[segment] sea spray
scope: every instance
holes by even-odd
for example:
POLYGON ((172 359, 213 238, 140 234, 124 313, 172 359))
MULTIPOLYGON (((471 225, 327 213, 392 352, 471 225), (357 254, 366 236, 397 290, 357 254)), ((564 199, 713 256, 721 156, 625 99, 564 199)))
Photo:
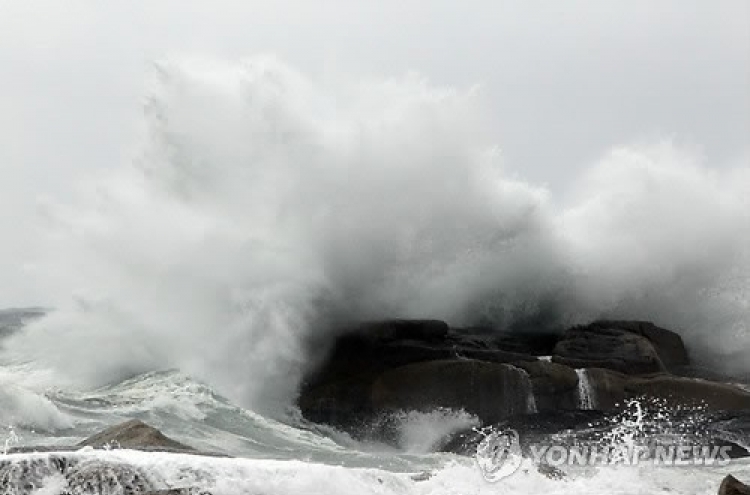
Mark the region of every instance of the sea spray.
POLYGON ((49 228, 47 255, 34 263, 36 277, 57 287, 70 301, 7 341, 3 353, 51 370, 49 385, 99 386, 149 371, 176 368, 213 385, 232 400, 268 414, 284 415, 294 400, 300 377, 321 356, 308 346, 312 336, 324 340, 342 322, 385 317, 435 317, 457 325, 480 323, 523 331, 583 322, 599 316, 644 318, 679 330, 702 360, 732 350, 722 364, 746 370, 748 314, 746 293, 750 242, 750 175, 745 170, 717 172, 669 142, 614 148, 577 181, 578 188, 560 201, 551 201, 547 190, 519 179, 494 145, 481 121, 481 93, 435 87, 419 77, 357 83, 315 81, 273 59, 259 58, 240 63, 173 61, 158 64, 144 110, 144 137, 131 165, 90 180, 75 204, 48 203, 44 208, 49 228))
POLYGON ((390 420, 396 423, 399 447, 409 453, 430 453, 436 451, 453 433, 474 427, 479 426, 480 422, 477 417, 462 410, 453 410, 445 408, 438 408, 428 412, 410 411, 403 411, 392 416, 390 420))

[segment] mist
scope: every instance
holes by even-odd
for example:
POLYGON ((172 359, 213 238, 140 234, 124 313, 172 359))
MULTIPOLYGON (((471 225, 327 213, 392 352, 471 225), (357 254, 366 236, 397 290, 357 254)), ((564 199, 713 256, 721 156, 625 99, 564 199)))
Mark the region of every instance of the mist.
POLYGON ((0 176, 0 231, 4 232, 0 249, 0 297, 4 306, 57 305, 71 296, 65 284, 45 285, 35 270, 47 230, 44 204, 50 202, 72 203, 93 177, 127 166, 139 152, 141 112, 155 60, 194 57, 231 62, 265 53, 277 56, 302 72, 316 78, 399 79, 412 72, 443 88, 481 88, 484 124, 481 128, 491 145, 499 147, 508 176, 545 188, 553 202, 564 202, 582 174, 615 147, 666 139, 698 156, 703 167, 722 170, 747 167, 750 159, 747 138, 750 133, 750 12, 747 2, 730 0, 711 3, 679 0, 662 2, 635 1, 625 4, 579 1, 564 4, 473 1, 459 5, 449 2, 378 2, 357 3, 334 1, 314 5, 302 1, 264 2, 111 2, 97 6, 87 2, 4 2, 0 10, 0 75, 4 81, 0 99, 0 176))
POLYGON ((565 198, 553 200, 549 188, 520 179, 510 171, 488 131, 482 89, 439 86, 419 76, 353 80, 349 75, 313 77, 274 57, 256 57, 233 63, 192 57, 166 59, 153 66, 143 106, 143 124, 133 161, 89 179, 73 202, 47 202, 43 209, 47 227, 34 272, 41 284, 70 294, 55 312, 6 342, 6 356, 52 370, 53 383, 82 387, 97 386, 150 370, 177 368, 214 386, 222 393, 254 410, 278 414, 294 398, 299 380, 315 357, 308 354, 305 343, 343 321, 390 317, 439 317, 455 325, 488 324, 500 330, 530 331, 560 327, 604 316, 647 319, 680 331, 698 362, 717 359, 732 372, 746 372, 748 310, 750 175, 747 167, 710 168, 702 156, 667 139, 614 147, 578 175, 565 198))

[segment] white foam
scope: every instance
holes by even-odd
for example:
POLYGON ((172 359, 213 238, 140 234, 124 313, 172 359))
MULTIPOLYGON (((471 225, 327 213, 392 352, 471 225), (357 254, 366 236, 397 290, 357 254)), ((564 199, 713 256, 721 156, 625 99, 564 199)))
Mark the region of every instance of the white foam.
POLYGON ((72 419, 63 413, 46 397, 24 388, 7 382, 0 382, 0 425, 7 426, 21 426, 30 429, 37 429, 50 432, 74 427, 72 419))
MULTIPOLYGON (((622 494, 668 492, 677 495, 691 495, 715 493, 722 478, 731 472, 741 479, 750 479, 750 465, 745 461, 735 461, 727 467, 653 467, 611 466, 581 472, 571 471, 564 480, 549 479, 526 462, 518 472, 496 483, 489 483, 483 478, 473 460, 457 458, 449 461, 424 481, 415 481, 412 477, 413 473, 399 473, 378 469, 364 469, 291 461, 210 458, 190 455, 149 453, 130 451, 101 451, 87 450, 70 454, 82 460, 95 459, 126 463, 139 467, 165 484, 182 487, 191 486, 209 490, 216 495, 262 494, 267 495, 296 495, 300 493, 404 495, 432 495, 495 494, 499 492, 519 495, 539 491, 550 494, 576 494, 583 495, 605 493, 622 494)), ((13 455, 4 458, 8 460, 30 459, 40 454, 13 455)))
POLYGON ((682 331, 698 358, 724 352, 722 363, 745 370, 750 342, 747 289, 750 263, 750 174, 747 170, 715 172, 670 143, 615 148, 578 181, 580 189, 555 205, 544 188, 523 182, 504 170, 497 150, 484 137, 478 92, 436 88, 418 78, 357 83, 312 80, 277 61, 263 58, 237 64, 175 61, 158 65, 145 109, 145 134, 132 165, 90 182, 75 205, 48 204, 46 210, 50 220, 48 257, 36 263, 35 280, 50 282, 70 302, 6 342, 6 351, 52 370, 56 380, 94 387, 153 369, 177 368, 210 384, 232 400, 257 411, 281 414, 292 400, 309 359, 307 340, 340 319, 393 316, 445 318, 456 324, 489 321, 501 326, 529 320, 564 325, 603 315, 651 319, 682 331))

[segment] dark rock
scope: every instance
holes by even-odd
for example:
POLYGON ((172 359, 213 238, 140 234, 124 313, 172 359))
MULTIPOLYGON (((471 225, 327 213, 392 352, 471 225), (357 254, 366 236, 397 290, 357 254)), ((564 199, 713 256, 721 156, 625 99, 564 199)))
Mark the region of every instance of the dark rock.
POLYGON ((437 408, 463 409, 485 421, 494 422, 509 415, 528 411, 532 385, 527 373, 519 367, 468 359, 448 359, 420 362, 391 369, 377 375, 363 374, 320 386, 305 393, 299 400, 300 408, 308 419, 333 425, 350 431, 362 428, 364 423, 400 410, 431 410, 437 408))
MULTIPOLYGON (((136 466, 120 461, 99 458, 74 452, 82 447, 117 447, 141 450, 214 456, 218 454, 200 452, 167 437, 157 430, 138 420, 132 420, 107 429, 72 447, 31 447, 15 449, 15 452, 51 452, 45 456, 24 456, 10 457, 0 460, 0 493, 12 493, 22 495, 34 493, 53 477, 60 478, 62 495, 77 495, 111 493, 126 495, 160 494, 165 495, 210 495, 210 493, 195 486, 181 487, 171 487, 136 466)), ((210 473, 196 469, 187 469, 181 479, 186 485, 200 485, 212 479, 210 473)))
POLYGON ((538 335, 499 335, 486 329, 450 329, 445 322, 433 320, 388 320, 381 322, 372 322, 359 325, 338 338, 317 370, 309 375, 303 388, 303 393, 323 384, 337 382, 358 375, 374 377, 387 370, 410 364, 427 361, 463 358, 499 363, 510 363, 518 361, 532 361, 536 359, 530 352, 536 350, 548 355, 553 345, 550 334, 538 335), (534 341, 540 343, 535 349, 534 341))
POLYGON ((642 321, 598 321, 588 325, 573 327, 562 334, 544 333, 503 333, 489 327, 450 328, 444 322, 432 320, 389 320, 360 324, 338 338, 317 370, 306 377, 299 394, 298 405, 306 419, 336 426, 355 435, 400 409, 461 408, 492 424, 515 413, 575 410, 580 406, 578 368, 585 368, 597 407, 607 411, 619 407, 628 399, 642 397, 663 400, 666 404, 693 407, 700 401, 710 408, 735 410, 747 407, 747 393, 734 387, 668 375, 666 369, 687 369, 688 356, 680 337, 673 332, 642 321), (550 356, 550 360, 541 360, 538 356, 550 356))
POLYGON ((560 336, 560 333, 525 331, 527 332, 506 332, 490 327, 468 327, 451 329, 447 337, 460 347, 466 349, 473 347, 478 349, 495 350, 503 351, 517 355, 532 356, 550 356, 560 336))
POLYGON ((646 337, 617 328, 591 326, 575 327, 565 333, 555 347, 553 354, 553 361, 575 368, 605 368, 627 373, 639 374, 665 371, 666 369, 652 343, 646 337))
POLYGON ((578 404, 577 392, 578 376, 573 368, 556 363, 546 361, 537 360, 528 362, 514 362, 514 366, 524 369, 529 375, 535 400, 537 412, 566 409, 576 409, 578 404))
POLYGON ((593 323, 592 326, 596 326, 604 328, 616 328, 628 331, 632 333, 640 335, 646 338, 652 343, 664 365, 671 371, 689 364, 689 357, 686 348, 682 339, 677 333, 657 326, 652 323, 644 321, 618 321, 602 320, 593 323))
POLYGON ((353 430, 360 428, 364 422, 373 420, 377 415, 372 406, 371 399, 371 391, 372 385, 377 375, 369 374, 362 374, 319 385, 314 388, 308 387, 299 397, 298 404, 305 417, 314 422, 329 424, 335 426, 351 433, 357 433, 353 430))
POLYGON ((676 408, 707 408, 712 411, 737 411, 750 409, 750 393, 736 386, 699 379, 670 375, 666 373, 642 376, 633 376, 606 369, 588 369, 588 377, 593 393, 596 407, 605 410, 614 409, 628 399, 642 399, 659 401, 663 407, 676 408))
POLYGON ((511 365, 482 362, 475 360, 445 360, 413 364, 384 372, 373 384, 371 395, 372 405, 375 410, 431 410, 436 408, 463 409, 477 416, 483 421, 491 423, 512 414, 528 412, 528 401, 530 390, 528 375, 521 369, 511 365))
POLYGON ((603 320, 587 325, 574 327, 565 332, 555 347, 553 354, 555 361, 577 368, 588 367, 606 368, 630 374, 654 373, 671 369, 675 370, 685 366, 689 363, 687 352, 680 336, 673 332, 656 326, 649 322, 631 321, 615 321, 603 320))
POLYGON ((193 448, 169 438, 158 430, 136 419, 134 419, 111 427, 86 439, 78 444, 78 447, 90 446, 96 448, 110 447, 131 449, 148 450, 193 451, 193 448))
POLYGON ((718 495, 750 495, 750 487, 741 482, 731 475, 727 475, 723 480, 718 491, 718 495))
POLYGON ((482 349, 469 349, 456 347, 454 353, 454 357, 476 360, 493 363, 500 363, 509 364, 519 362, 534 362, 538 360, 535 356, 526 355, 497 349, 488 350, 482 349))
MULTIPOLYGON (((388 371, 419 363, 454 360, 477 360, 490 363, 507 363, 537 360, 532 356, 499 348, 496 335, 484 329, 451 330, 444 322, 432 320, 388 320, 362 324, 337 339, 329 353, 327 358, 315 372, 310 374, 301 388, 298 403, 305 417, 313 421, 326 423, 349 430, 371 420, 384 412, 372 403, 372 388, 377 379, 388 371)), ((507 349, 530 348, 528 339, 504 339, 507 349)))
POLYGON ((581 433, 588 430, 603 431, 610 426, 606 413, 600 411, 584 410, 576 411, 560 411, 521 415, 514 415, 498 423, 481 428, 474 428, 456 432, 442 444, 440 451, 473 456, 476 452, 478 445, 486 436, 494 431, 515 430, 519 435, 522 449, 526 455, 530 455, 529 445, 547 442, 549 437, 553 435, 559 438, 559 433, 573 431, 581 433))
POLYGON ((679 377, 670 375, 659 375, 651 377, 632 377, 625 382, 625 391, 626 397, 653 397, 664 401, 667 406, 684 407, 706 407, 710 410, 745 410, 750 409, 750 393, 740 388, 728 384, 718 383, 700 379, 679 377))
POLYGON ((328 352, 327 358, 316 371, 308 376, 302 390, 302 395, 316 387, 350 379, 355 376, 374 378, 377 374, 388 369, 417 362, 440 359, 445 359, 455 356, 455 351, 444 343, 449 328, 446 323, 434 320, 388 320, 381 322, 372 322, 361 324, 338 338, 328 352))
POLYGON ((731 422, 743 418, 750 418, 750 411, 741 413, 726 411, 715 413, 685 410, 672 412, 666 416, 663 409, 649 409, 646 405, 641 411, 563 411, 513 416, 494 425, 455 432, 440 445, 442 451, 471 456, 475 455, 480 442, 491 434, 513 429, 518 435, 521 449, 525 456, 532 456, 531 446, 549 445, 551 441, 560 446, 592 446, 601 447, 614 444, 622 439, 624 423, 632 421, 632 427, 627 432, 629 441, 633 441, 646 448, 654 449, 658 446, 683 445, 687 442, 691 445, 717 452, 720 447, 731 459, 750 457, 748 450, 734 441, 737 437, 747 438, 742 431, 737 431, 731 422), (636 413, 639 419, 637 423, 633 422, 636 413))
POLYGON ((379 342, 383 342, 399 340, 415 340, 427 342, 442 342, 448 334, 449 328, 448 324, 439 320, 386 320, 362 323, 351 335, 357 335, 362 339, 379 342))

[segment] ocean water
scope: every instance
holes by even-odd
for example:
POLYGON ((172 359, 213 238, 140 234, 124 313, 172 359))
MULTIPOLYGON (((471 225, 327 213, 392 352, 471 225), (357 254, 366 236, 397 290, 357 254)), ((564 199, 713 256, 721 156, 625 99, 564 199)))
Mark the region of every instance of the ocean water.
MULTIPOLYGON (((726 473, 750 480, 750 461, 738 458, 726 465, 696 466, 615 465, 594 467, 560 466, 566 474, 564 479, 551 479, 538 471, 530 458, 524 459, 521 468, 509 477, 493 483, 484 477, 474 457, 432 452, 428 439, 438 439, 449 432, 472 425, 471 416, 443 411, 427 414, 410 413, 403 418, 400 447, 359 443, 341 433, 290 418, 287 422, 276 421, 230 403, 209 388, 176 371, 147 373, 114 385, 82 393, 58 390, 39 393, 2 383, 3 424, 12 425, 5 433, 4 447, 58 444, 62 452, 81 461, 92 459, 131 465, 139 468, 152 479, 170 486, 206 488, 217 494, 289 494, 308 493, 331 494, 450 494, 531 493, 541 490, 556 494, 616 493, 621 494, 714 494, 726 473), (179 440, 209 452, 231 454, 236 458, 225 458, 118 450, 70 449, 71 445, 107 426, 132 418, 139 418, 179 440)), ((5 454, 1 459, 19 462, 49 458, 49 454, 5 454)), ((34 494, 50 493, 63 482, 58 476, 50 476, 34 494)), ((615 444, 639 427, 625 422, 610 441, 615 444)))
POLYGON ((301 378, 323 359, 327 344, 346 321, 390 317, 438 317, 456 325, 480 323, 517 331, 554 328, 604 317, 647 319, 681 332, 696 363, 739 378, 750 374, 750 296, 750 169, 714 169, 694 153, 666 141, 614 147, 575 181, 577 187, 562 199, 512 173, 483 122, 481 91, 437 87, 418 77, 356 82, 346 77, 311 78, 270 57, 238 62, 171 60, 155 64, 144 100, 142 132, 130 162, 83 181, 77 201, 67 204, 45 202, 40 227, 46 234, 39 259, 29 266, 29 276, 56 295, 45 315, 0 313, 0 426, 6 428, 4 445, 70 445, 111 424, 136 417, 197 448, 237 456, 227 459, 118 451, 76 454, 120 457, 173 480, 188 466, 202 473, 195 481, 221 493, 528 493, 714 493, 727 471, 750 480, 750 467, 739 460, 722 467, 669 468, 620 466, 571 473, 565 480, 551 480, 531 467, 495 484, 485 481, 472 458, 432 452, 440 437, 476 422, 462 411, 403 412, 399 446, 360 443, 339 432, 304 421, 293 406, 301 378), (417 482, 412 475, 426 472, 432 476, 417 482))

